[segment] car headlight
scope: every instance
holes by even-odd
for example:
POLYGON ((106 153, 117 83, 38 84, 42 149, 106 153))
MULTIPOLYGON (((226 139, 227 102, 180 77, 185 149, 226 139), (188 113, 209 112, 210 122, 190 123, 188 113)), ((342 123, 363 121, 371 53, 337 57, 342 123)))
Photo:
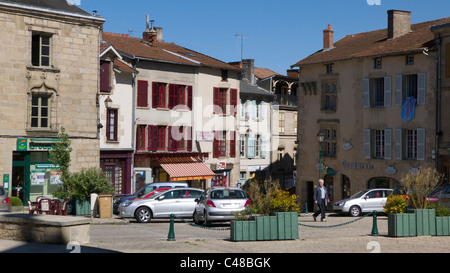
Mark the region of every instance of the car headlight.
POLYGON ((130 206, 133 202, 123 202, 125 203, 121 203, 120 206, 122 207, 126 207, 130 206))
POLYGON ((343 202, 337 202, 336 201, 335 206, 344 206, 345 205, 345 201, 343 202))

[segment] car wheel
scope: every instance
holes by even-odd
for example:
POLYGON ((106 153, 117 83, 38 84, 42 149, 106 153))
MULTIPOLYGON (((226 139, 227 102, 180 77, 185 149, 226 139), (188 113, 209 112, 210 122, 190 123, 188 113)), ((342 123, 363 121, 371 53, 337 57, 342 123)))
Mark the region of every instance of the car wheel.
POLYGON ((198 225, 202 224, 202 221, 199 220, 199 217, 197 212, 195 211, 193 215, 193 219, 194 223, 198 225))
POLYGON ((204 215, 204 223, 203 221, 204 226, 210 227, 211 225, 211 221, 209 221, 207 216, 207 212, 205 210, 204 215))
POLYGON ((356 206, 352 206, 349 211, 350 215, 354 217, 356 217, 360 215, 361 214, 361 210, 360 207, 355 205, 356 206))
POLYGON ((151 211, 149 208, 145 207, 140 207, 142 208, 138 208, 135 214, 135 216, 136 220, 140 223, 146 223, 150 222, 152 215, 151 211))

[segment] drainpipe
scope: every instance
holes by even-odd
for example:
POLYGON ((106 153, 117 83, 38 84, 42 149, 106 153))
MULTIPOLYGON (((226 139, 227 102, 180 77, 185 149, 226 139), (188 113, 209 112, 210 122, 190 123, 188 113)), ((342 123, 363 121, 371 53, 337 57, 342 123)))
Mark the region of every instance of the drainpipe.
POLYGON ((437 85, 436 106, 436 122, 435 143, 435 168, 439 171, 440 171, 439 148, 439 144, 441 132, 441 43, 442 41, 440 36, 439 33, 437 39, 436 37, 437 53, 437 66, 436 70, 437 76, 437 82, 436 87, 437 85))

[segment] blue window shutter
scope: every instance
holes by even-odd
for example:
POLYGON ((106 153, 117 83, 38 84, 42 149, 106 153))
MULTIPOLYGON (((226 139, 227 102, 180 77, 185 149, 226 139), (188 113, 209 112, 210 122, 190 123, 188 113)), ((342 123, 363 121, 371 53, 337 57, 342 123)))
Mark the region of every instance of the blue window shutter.
POLYGON ((255 139, 256 141, 255 135, 251 134, 249 136, 248 134, 247 145, 247 158, 254 158, 255 156, 255 139))

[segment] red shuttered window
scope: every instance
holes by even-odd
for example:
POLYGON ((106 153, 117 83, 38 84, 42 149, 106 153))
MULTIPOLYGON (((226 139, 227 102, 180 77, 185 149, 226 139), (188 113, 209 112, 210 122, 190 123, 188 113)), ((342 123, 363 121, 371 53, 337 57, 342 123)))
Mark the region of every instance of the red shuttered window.
POLYGON ((230 134, 230 157, 234 158, 236 155, 236 131, 231 131, 230 134))
POLYGON ((103 92, 109 92, 112 90, 111 85, 111 62, 109 61, 101 61, 100 78, 100 91, 103 92))
POLYGON ((236 115, 237 113, 237 104, 238 98, 237 93, 237 89, 230 89, 230 100, 231 110, 231 114, 236 115))
POLYGON ((152 85, 152 107, 155 108, 165 108, 166 106, 166 85, 165 83, 153 82, 152 85))
POLYGON ((225 157, 226 155, 226 131, 214 131, 213 151, 213 157, 216 158, 221 157, 225 157))
POLYGON ((148 82, 146 81, 138 80, 137 89, 137 106, 140 107, 148 107, 148 82))
POLYGON ((136 146, 137 150, 145 150, 145 134, 146 126, 144 125, 140 125, 137 127, 136 140, 136 146))

